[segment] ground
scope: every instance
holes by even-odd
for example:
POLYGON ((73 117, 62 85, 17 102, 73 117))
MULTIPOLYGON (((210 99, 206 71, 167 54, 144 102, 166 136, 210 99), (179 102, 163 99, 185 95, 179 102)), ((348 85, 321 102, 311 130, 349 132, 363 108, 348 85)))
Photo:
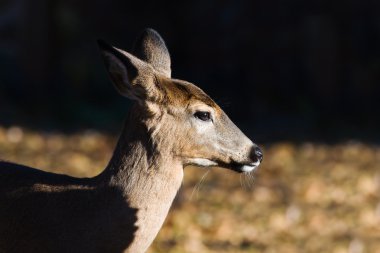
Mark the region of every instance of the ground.
MULTIPOLYGON (((356 141, 329 144, 305 142, 299 143, 286 142, 261 144, 264 150, 264 161, 254 175, 243 175, 216 168, 209 170, 198 168, 186 168, 184 183, 161 231, 148 252, 168 253, 197 252, 214 253, 218 252, 313 253, 325 252, 340 253, 380 253, 380 146, 356 141)), ((90 130, 71 134, 64 134, 57 132, 32 131, 18 127, 0 127, 0 158, 51 171, 83 177, 96 175, 106 166, 116 141, 116 137, 90 130)))

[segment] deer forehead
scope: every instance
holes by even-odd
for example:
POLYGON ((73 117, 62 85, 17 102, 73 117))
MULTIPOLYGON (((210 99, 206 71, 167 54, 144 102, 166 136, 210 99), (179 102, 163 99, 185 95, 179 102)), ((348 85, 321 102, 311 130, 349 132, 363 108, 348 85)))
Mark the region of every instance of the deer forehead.
POLYGON ((184 81, 176 79, 161 78, 160 83, 164 89, 165 94, 165 98, 164 103, 167 105, 172 105, 176 107, 180 107, 187 108, 190 106, 196 108, 212 108, 216 114, 220 114, 221 110, 219 107, 205 92, 195 85, 189 82, 184 81))

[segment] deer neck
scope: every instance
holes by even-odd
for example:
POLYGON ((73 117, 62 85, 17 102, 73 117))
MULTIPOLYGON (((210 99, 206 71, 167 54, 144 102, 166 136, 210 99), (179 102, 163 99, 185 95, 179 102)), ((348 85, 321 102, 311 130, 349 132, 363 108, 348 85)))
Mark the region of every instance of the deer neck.
MULTIPOLYGON (((121 189, 128 204, 132 208, 137 209, 137 221, 135 225, 138 228, 134 235, 134 240, 125 252, 145 252, 157 234, 163 223, 168 213, 170 207, 182 182, 183 176, 183 165, 173 157, 166 143, 162 142, 158 143, 153 140, 149 130, 142 124, 131 124, 127 122, 123 133, 120 137, 112 158, 108 166, 101 176, 103 183, 106 182, 109 186, 121 189)), ((137 122, 130 119, 129 122, 137 122)))

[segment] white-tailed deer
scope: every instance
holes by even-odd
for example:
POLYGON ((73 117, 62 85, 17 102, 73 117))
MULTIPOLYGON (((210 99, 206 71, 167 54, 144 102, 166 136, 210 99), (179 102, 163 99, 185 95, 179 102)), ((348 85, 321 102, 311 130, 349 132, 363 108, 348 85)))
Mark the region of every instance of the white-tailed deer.
POLYGON ((103 172, 94 178, 78 178, 45 172, 24 166, 6 162, 0 162, 0 252, 12 253, 37 252, 63 252, 67 253, 98 252, 116 253, 123 252, 145 252, 154 239, 162 225, 183 178, 183 170, 187 165, 224 167, 239 172, 252 172, 260 163, 263 157, 260 149, 245 136, 230 120, 217 104, 197 86, 188 82, 171 78, 170 56, 163 40, 153 29, 146 29, 137 40, 132 54, 106 44, 100 41, 99 45, 110 77, 118 91, 123 95, 136 101, 130 112, 111 160, 103 172))

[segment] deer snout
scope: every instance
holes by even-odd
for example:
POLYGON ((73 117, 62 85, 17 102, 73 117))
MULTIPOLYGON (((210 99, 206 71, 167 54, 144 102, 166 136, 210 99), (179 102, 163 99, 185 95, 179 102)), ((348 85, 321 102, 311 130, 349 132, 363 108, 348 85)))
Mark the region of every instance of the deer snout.
POLYGON ((249 154, 249 158, 250 162, 247 164, 242 165, 238 171, 243 172, 250 172, 256 169, 260 164, 263 159, 263 154, 261 149, 256 145, 254 145, 251 149, 249 154))
POLYGON ((256 145, 254 145, 251 149, 250 154, 250 158, 252 162, 253 160, 253 163, 261 163, 263 159, 263 154, 261 149, 256 145))

